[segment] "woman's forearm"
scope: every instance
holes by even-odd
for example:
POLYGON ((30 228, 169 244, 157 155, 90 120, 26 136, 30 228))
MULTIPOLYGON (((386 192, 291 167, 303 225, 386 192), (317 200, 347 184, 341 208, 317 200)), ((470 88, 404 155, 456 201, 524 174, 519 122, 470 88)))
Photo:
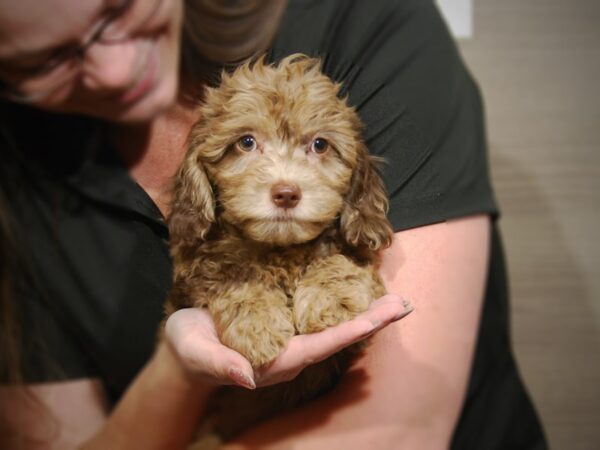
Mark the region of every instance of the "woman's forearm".
POLYGON ((455 418, 447 415, 443 404, 445 385, 443 376, 423 379, 424 386, 414 385, 414 378, 428 371, 403 348, 397 339, 404 326, 402 322, 386 328, 377 335, 368 351, 344 377, 334 391, 308 404, 263 423, 227 445, 224 450, 245 450, 258 448, 266 450, 289 450, 293 449, 322 450, 337 448, 348 450, 362 450, 366 448, 374 448, 384 450, 421 449, 442 449, 447 446, 455 418), (398 364, 398 360, 404 360, 407 364, 398 364))
POLYGON ((376 335, 371 346, 334 391, 303 407, 269 421, 250 431, 226 448, 233 450, 246 448, 322 450, 332 448, 356 449, 375 448, 383 450, 420 449, 444 449, 449 445, 465 394, 475 344, 487 266, 489 235, 489 219, 484 216, 456 220, 399 233, 385 255, 381 271, 389 290, 400 294, 413 303, 414 311, 409 317, 389 326, 376 335))
POLYGON ((108 449, 115 450, 141 448, 148 450, 174 450, 186 448, 196 430, 209 396, 214 388, 193 378, 183 370, 169 346, 163 342, 159 346, 155 354, 129 388, 108 418, 106 424, 91 440, 81 447, 83 450, 108 449))

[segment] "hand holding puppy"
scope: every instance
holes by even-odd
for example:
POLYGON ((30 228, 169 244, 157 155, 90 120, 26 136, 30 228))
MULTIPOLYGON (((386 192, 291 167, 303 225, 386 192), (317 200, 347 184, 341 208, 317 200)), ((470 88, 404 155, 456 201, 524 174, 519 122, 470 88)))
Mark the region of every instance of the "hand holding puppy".
POLYGON ((391 323, 404 317, 412 311, 409 304, 396 295, 389 294, 372 303, 367 311, 351 320, 317 333, 294 336, 281 354, 270 364, 254 373, 250 364, 243 356, 220 343, 210 314, 205 309, 187 308, 177 311, 168 318, 165 329, 167 340, 172 346, 185 369, 209 383, 217 385, 227 385, 236 384, 250 389, 274 384, 292 379, 307 366, 327 358, 340 350, 377 332, 391 323))

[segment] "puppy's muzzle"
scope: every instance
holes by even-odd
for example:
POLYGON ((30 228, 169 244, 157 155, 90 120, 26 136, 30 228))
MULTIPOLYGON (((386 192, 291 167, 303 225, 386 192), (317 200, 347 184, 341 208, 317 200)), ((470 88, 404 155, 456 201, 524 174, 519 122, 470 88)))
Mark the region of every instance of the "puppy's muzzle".
POLYGON ((296 207, 302 197, 301 191, 297 185, 284 182, 279 182, 272 186, 271 191, 271 199, 276 206, 285 209, 290 209, 296 207))

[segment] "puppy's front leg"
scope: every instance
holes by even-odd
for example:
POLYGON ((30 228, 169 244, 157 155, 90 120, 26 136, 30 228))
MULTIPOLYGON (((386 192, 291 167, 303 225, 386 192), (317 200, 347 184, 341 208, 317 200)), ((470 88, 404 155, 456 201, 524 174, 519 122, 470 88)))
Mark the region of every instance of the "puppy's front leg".
POLYGON ((258 367, 275 359, 290 339, 295 333, 291 309, 287 306, 288 300, 284 292, 276 287, 267 286, 256 283, 246 283, 227 290, 223 295, 209 303, 209 308, 214 319, 221 342, 246 357, 253 367, 258 367))
POLYGON ((317 332, 329 327, 351 319, 368 308, 371 301, 385 294, 385 290, 378 275, 372 266, 359 266, 344 255, 334 255, 313 262, 307 269, 305 274, 298 284, 293 300, 294 323, 298 332, 303 334, 317 332))

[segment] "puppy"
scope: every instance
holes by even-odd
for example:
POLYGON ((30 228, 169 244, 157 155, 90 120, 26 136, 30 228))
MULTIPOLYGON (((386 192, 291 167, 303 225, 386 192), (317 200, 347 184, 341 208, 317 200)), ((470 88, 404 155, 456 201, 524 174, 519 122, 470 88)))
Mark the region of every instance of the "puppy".
MULTIPOLYGON (((367 309, 370 302, 386 293, 377 272, 378 251, 390 245, 393 233, 386 218, 387 196, 361 137, 362 125, 356 112, 339 95, 340 86, 321 73, 319 60, 297 54, 287 57, 276 65, 265 65, 264 58, 241 65, 231 74, 224 74, 219 88, 208 88, 199 110, 201 118, 191 131, 188 153, 175 182, 169 227, 174 269, 174 284, 166 306, 167 315, 183 307, 209 308, 222 343, 244 355, 256 369, 275 359, 293 335, 317 332, 352 318, 367 309)), ((211 408, 210 428, 223 440, 229 439, 256 422, 312 398, 332 387, 357 351, 356 345, 308 368, 290 382, 251 391, 233 387, 223 388, 211 408)))

